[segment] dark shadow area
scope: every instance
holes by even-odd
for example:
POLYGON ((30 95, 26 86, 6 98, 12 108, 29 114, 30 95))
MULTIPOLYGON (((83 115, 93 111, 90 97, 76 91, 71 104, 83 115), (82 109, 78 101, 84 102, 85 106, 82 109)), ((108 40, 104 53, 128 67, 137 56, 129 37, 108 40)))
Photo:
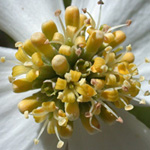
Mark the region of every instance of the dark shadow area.
POLYGON ((15 47, 14 44, 15 46, 15 41, 5 33, 4 32, 0 30, 0 46, 4 47, 15 48, 15 47))

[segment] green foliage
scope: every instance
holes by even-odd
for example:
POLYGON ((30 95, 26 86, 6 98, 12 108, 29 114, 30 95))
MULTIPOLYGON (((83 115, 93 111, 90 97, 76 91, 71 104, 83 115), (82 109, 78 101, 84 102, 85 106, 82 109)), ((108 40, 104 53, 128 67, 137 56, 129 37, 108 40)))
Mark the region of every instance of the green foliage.
POLYGON ((150 107, 145 107, 135 106, 133 110, 129 112, 132 114, 139 120, 146 125, 146 126, 150 128, 150 107))
POLYGON ((71 5, 71 0, 63 0, 64 2, 65 8, 70 5, 71 5))

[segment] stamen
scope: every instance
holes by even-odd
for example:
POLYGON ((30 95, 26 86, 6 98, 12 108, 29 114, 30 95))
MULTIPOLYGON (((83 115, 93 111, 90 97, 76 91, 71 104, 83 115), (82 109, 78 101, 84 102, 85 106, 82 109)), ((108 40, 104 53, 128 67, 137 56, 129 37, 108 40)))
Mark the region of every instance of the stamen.
POLYGON ((98 19, 97 25, 96 29, 98 30, 100 27, 101 16, 102 10, 102 5, 104 4, 102 0, 99 0, 98 3, 100 6, 98 19))
POLYGON ((93 115, 95 113, 96 109, 94 110, 94 106, 95 106, 95 101, 94 100, 91 100, 91 103, 92 105, 91 108, 90 107, 89 114, 91 114, 91 116, 89 120, 89 123, 92 128, 98 131, 101 132, 101 130, 99 128, 97 128, 92 124, 92 118, 93 118, 93 115), (93 110, 94 110, 94 111, 93 110), (92 112, 93 111, 93 112, 92 112))
POLYGON ((120 117, 119 116, 116 120, 117 122, 122 123, 123 123, 123 119, 120 117))
POLYGON ((129 26, 132 22, 131 20, 127 20, 125 24, 118 25, 113 27, 109 28, 107 32, 111 32, 111 31, 125 26, 129 26))
POLYGON ((143 99, 141 99, 137 97, 133 97, 129 95, 120 93, 118 94, 121 95, 131 99, 137 102, 139 102, 139 104, 146 104, 146 101, 143 99))
MULTIPOLYGON (((118 116, 107 104, 100 100, 97 100, 110 112, 117 118, 116 121, 120 120, 121 117, 118 116)), ((123 121, 122 120, 122 122, 123 122, 123 121)))
POLYGON ((129 51, 133 50, 132 49, 131 44, 127 46, 126 45, 126 50, 129 51))
POLYGON ((94 29, 96 24, 92 16, 87 10, 85 7, 84 9, 82 9, 83 12, 88 14, 91 19, 92 23, 92 26, 94 29))
POLYGON ((16 42, 15 44, 15 48, 16 46, 17 48, 22 46, 24 44, 21 42, 16 42))
POLYGON ((143 99, 138 103, 141 104, 146 104, 146 103, 145 99, 143 99))
POLYGON ((144 94, 144 96, 149 96, 150 94, 150 92, 147 90, 144 94))
POLYGON ((36 146, 39 142, 39 139, 42 134, 44 131, 47 125, 49 120, 47 119, 44 123, 40 131, 38 136, 36 136, 38 137, 34 139, 34 143, 36 146))
POLYGON ((66 35, 65 28, 62 21, 60 17, 61 12, 62 11, 58 9, 58 10, 55 11, 55 16, 57 16, 61 25, 62 29, 64 33, 65 39, 66 37, 66 35))
POLYGON ((146 79, 145 78, 144 76, 140 76, 139 81, 142 82, 146 79))
POLYGON ((29 111, 25 111, 24 114, 24 116, 27 120, 29 117, 29 111))
POLYGON ((6 57, 1 57, 0 60, 0 62, 4 63, 6 61, 5 58, 6 57))
POLYGON ((59 141, 57 145, 57 148, 62 148, 64 144, 64 143, 60 138, 56 124, 54 128, 55 132, 55 133, 59 141))
POLYGON ((132 110, 134 107, 133 105, 129 104, 127 104, 121 97, 120 100, 124 103, 125 107, 124 107, 126 111, 132 110))
POLYGON ((150 63, 150 59, 146 58, 145 59, 145 63, 150 63))

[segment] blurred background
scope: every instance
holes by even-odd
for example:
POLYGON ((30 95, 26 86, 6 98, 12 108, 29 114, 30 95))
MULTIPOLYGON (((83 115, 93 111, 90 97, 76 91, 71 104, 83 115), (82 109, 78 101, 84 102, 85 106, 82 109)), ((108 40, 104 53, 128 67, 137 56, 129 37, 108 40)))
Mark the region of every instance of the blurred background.
MULTIPOLYGON (((15 46, 15 41, 5 33, 4 32, 0 30, 0 46, 4 47, 15 48, 15 47, 14 44, 15 46)), ((64 2, 64 6, 66 7, 70 5, 71 4, 71 0, 63 0, 64 2)))

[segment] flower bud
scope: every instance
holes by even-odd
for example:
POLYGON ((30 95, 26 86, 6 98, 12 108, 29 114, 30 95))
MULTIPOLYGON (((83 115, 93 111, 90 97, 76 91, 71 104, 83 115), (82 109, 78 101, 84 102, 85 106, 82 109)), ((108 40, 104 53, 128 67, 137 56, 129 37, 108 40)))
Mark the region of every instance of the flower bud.
POLYGON ((55 51, 54 50, 51 46, 50 44, 45 44, 46 40, 47 40, 44 34, 40 32, 38 32, 34 33, 31 37, 31 40, 34 45, 40 50, 40 52, 44 54, 45 56, 46 57, 51 60, 54 56, 55 55, 55 51))
POLYGON ((99 47, 101 46, 103 42, 104 36, 103 32, 102 32, 98 30, 93 31, 95 32, 91 32, 93 33, 89 36, 86 47, 85 57, 89 59, 97 52, 99 47))
POLYGON ((37 51, 37 48, 32 44, 31 40, 27 39, 29 40, 26 40, 23 44, 23 48, 26 53, 30 56, 32 56, 33 53, 37 51))
POLYGON ((39 101, 36 96, 32 96, 28 97, 24 99, 20 102, 19 101, 18 108, 22 114, 23 113, 26 111, 32 112, 32 110, 40 106, 42 102, 39 101))
POLYGON ((57 32, 57 27, 55 23, 51 20, 48 21, 42 24, 42 31, 48 40, 51 41, 55 32, 57 32))
POLYGON ((114 47, 113 48, 117 46, 123 42, 125 41, 126 37, 125 33, 123 31, 119 30, 114 32, 113 33, 114 37, 115 37, 113 42, 110 43, 110 46, 114 47))
POLYGON ((52 67, 56 73, 57 74, 62 76, 63 75, 69 70, 69 65, 66 58, 64 56, 60 55, 56 55, 52 60, 52 67))
POLYGON ((65 15, 65 20, 66 26, 70 25, 71 26, 77 27, 77 30, 79 28, 79 24, 80 20, 78 19, 80 19, 79 15, 79 11, 77 7, 73 6, 70 6, 66 8, 65 15))

